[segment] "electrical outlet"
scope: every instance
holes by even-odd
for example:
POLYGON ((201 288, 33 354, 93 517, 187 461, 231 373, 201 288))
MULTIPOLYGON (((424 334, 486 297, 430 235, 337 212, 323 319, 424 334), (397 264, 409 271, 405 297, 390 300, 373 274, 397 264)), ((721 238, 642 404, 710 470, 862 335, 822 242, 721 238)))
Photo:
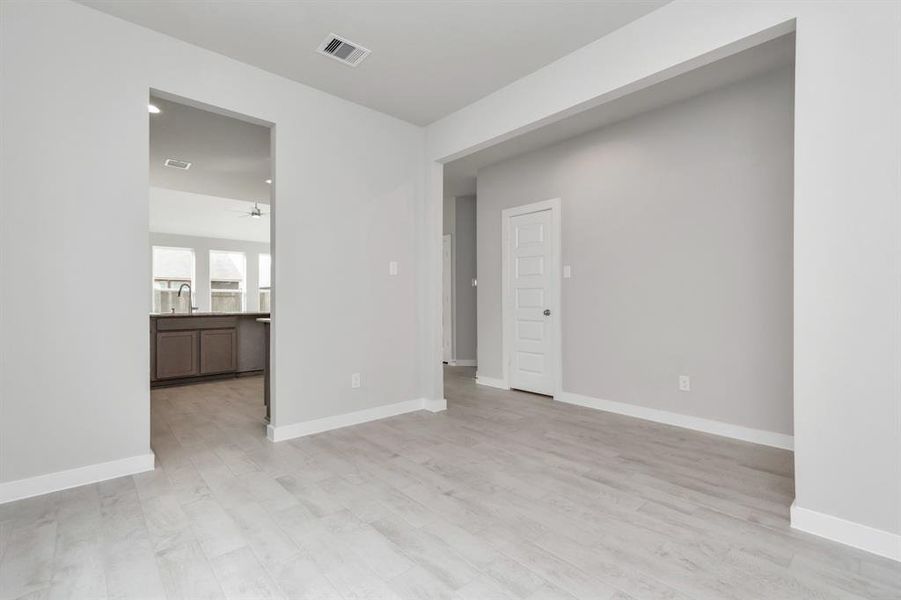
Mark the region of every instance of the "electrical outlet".
POLYGON ((690 376, 686 375, 679 375, 679 390, 685 392, 689 392, 691 389, 691 385, 690 376))
POLYGON ((351 379, 351 387, 355 389, 361 387, 361 377, 360 373, 353 373, 351 379))

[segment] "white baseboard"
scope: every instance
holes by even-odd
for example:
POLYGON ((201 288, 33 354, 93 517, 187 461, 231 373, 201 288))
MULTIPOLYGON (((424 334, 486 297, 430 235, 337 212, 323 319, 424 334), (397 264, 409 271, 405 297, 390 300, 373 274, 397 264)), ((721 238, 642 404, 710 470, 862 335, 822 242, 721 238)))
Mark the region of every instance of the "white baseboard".
POLYGON ((478 362, 474 359, 456 359, 452 362, 454 366, 470 367, 476 367, 478 362))
POLYGON ((421 399, 423 409, 432 412, 440 412, 446 410, 447 406, 447 400, 443 398, 437 400, 421 399))
POLYGON ((446 409, 446 403, 445 399, 431 400, 420 398, 329 417, 282 426, 276 427, 270 424, 267 427, 267 436, 270 441, 275 442, 311 435, 399 415, 420 410, 427 410, 433 412, 438 412, 446 409))
POLYGON ((793 450, 793 436, 785 434, 749 428, 713 420, 625 403, 599 399, 568 392, 559 392, 554 396, 555 400, 567 403, 624 415, 655 422, 703 432, 720 436, 788 450, 793 450))
POLYGON ((482 385, 499 389, 509 390, 510 388, 503 379, 499 379, 486 377, 476 374, 476 383, 482 385))
POLYGON ((790 510, 792 528, 872 553, 890 559, 901 562, 901 535, 889 532, 808 509, 800 507, 793 503, 790 510))
POLYGON ((154 453, 146 454, 108 462, 90 465, 8 482, 0 483, 0 504, 68 489, 107 480, 154 470, 154 453))

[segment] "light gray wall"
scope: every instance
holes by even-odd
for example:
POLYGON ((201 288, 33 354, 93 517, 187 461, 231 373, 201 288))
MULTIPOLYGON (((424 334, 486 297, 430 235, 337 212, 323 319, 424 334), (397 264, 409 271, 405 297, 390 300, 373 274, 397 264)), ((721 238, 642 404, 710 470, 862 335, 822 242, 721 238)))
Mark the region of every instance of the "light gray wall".
POLYGON ((245 310, 251 312, 259 310, 259 254, 271 254, 270 244, 247 241, 163 233, 150 232, 150 246, 189 248, 194 249, 195 267, 193 293, 194 306, 201 311, 209 311, 211 304, 210 291, 209 256, 211 250, 244 252, 246 263, 246 299, 245 310))
POLYGON ((453 235, 455 226, 455 197, 445 197, 443 203, 442 226, 443 235, 453 235))
POLYGON ((572 265, 572 278, 562 280, 563 390, 597 398, 636 404, 781 433, 792 433, 792 192, 793 68, 784 68, 481 170, 478 178, 479 374, 501 379, 501 209, 555 197, 563 199, 563 264, 572 265), (678 375, 691 375, 692 392, 678 392, 678 375))
POLYGON ((273 426, 278 427, 424 397, 418 374, 417 322, 415 217, 423 192, 424 130, 327 94, 71 2, 1 2, 0 7, 0 106, 0 462, 0 483, 149 454, 150 446, 148 313, 150 309, 148 221, 148 95, 151 88, 274 123, 273 171, 274 175, 273 426), (363 387, 351 390, 350 376, 362 372, 363 387), (399 262, 399 275, 388 276, 388 262, 399 262), (113 299, 97 300, 103 288, 113 291, 113 299))
POLYGON ((471 196, 455 197, 454 255, 455 271, 455 359, 459 361, 475 361, 477 353, 477 289, 472 286, 472 281, 476 276, 476 196, 471 196))

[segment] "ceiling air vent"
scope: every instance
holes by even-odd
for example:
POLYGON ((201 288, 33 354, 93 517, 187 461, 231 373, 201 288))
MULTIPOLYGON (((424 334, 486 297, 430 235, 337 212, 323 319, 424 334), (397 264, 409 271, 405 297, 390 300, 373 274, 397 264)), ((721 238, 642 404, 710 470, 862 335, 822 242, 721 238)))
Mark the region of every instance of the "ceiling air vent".
POLYGON ((319 53, 337 60, 343 63, 354 67, 360 64, 371 52, 371 51, 357 44, 334 34, 329 34, 317 49, 319 53))
POLYGON ((164 165, 168 167, 183 170, 187 170, 191 167, 192 163, 190 162, 169 158, 165 160, 164 165))

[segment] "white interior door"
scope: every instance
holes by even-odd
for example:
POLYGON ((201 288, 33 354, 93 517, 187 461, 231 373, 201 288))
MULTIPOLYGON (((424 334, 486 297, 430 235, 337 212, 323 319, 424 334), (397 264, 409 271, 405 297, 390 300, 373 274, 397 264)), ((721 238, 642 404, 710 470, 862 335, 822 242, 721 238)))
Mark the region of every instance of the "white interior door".
POLYGON ((453 272, 452 249, 452 236, 449 234, 443 236, 443 283, 442 298, 443 320, 443 361, 449 363, 453 361, 453 272))
POLYGON ((513 388, 549 395, 554 393, 555 386, 554 373, 556 362, 554 329, 557 325, 555 275, 557 258, 555 254, 553 210, 544 210, 510 216, 508 228, 507 273, 509 277, 507 307, 508 333, 509 386, 513 388))

